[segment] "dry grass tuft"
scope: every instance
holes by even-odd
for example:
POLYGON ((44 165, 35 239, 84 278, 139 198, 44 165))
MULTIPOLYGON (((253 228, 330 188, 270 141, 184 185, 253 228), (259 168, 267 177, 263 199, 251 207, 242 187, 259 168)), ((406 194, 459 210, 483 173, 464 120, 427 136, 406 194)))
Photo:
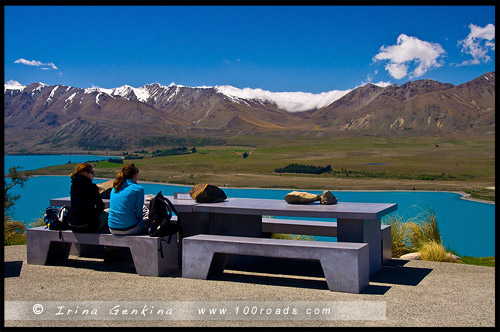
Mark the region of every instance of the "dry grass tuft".
POLYGON ((395 215, 396 216, 391 216, 386 219, 384 223, 391 225, 391 232, 392 244, 391 248, 393 257, 399 257, 412 251, 409 247, 409 241, 407 237, 407 224, 403 220, 401 216, 395 215))
POLYGON ((407 234, 410 244, 410 246, 413 250, 420 251, 422 246, 429 242, 434 242, 438 244, 442 243, 440 234, 437 223, 437 218, 435 213, 432 209, 428 208, 421 211, 423 212, 408 221, 406 226, 408 230, 407 234))
POLYGON ((288 234, 280 233, 272 233, 271 238, 276 239, 282 239, 295 240, 299 240, 314 241, 315 240, 313 236, 307 235, 288 234))
POLYGON ((422 208, 422 212, 415 217, 405 221, 399 216, 390 216, 383 222, 391 226, 392 250, 393 257, 399 257, 407 253, 414 252, 421 252, 421 260, 434 261, 446 261, 455 262, 452 256, 446 250, 442 244, 441 237, 438 227, 436 214, 430 207, 422 208))
POLYGON ((446 255, 447 257, 447 252, 443 245, 435 242, 433 241, 430 241, 423 243, 419 250, 421 254, 421 258, 422 260, 431 261, 435 261, 440 262, 445 261, 446 255))

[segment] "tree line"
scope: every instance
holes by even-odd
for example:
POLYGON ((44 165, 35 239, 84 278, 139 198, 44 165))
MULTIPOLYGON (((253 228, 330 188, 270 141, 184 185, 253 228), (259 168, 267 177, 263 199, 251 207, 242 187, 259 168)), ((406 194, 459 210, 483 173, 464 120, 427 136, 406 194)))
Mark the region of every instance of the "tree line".
POLYGON ((307 165, 303 165, 295 163, 292 163, 282 168, 278 168, 274 170, 277 173, 295 173, 316 174, 321 174, 327 172, 331 172, 332 170, 331 164, 324 167, 320 166, 307 165))

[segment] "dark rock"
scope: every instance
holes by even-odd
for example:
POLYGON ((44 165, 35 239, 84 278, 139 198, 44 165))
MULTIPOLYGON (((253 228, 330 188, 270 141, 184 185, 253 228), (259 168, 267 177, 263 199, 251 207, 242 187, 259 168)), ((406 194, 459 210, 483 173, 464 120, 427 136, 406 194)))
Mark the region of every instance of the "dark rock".
POLYGON ((338 201, 338 200, 330 191, 326 190, 322 193, 320 202, 321 204, 330 205, 336 204, 338 201))
POLYGON ((110 195, 111 191, 113 188, 113 184, 114 180, 110 180, 102 183, 96 184, 97 185, 99 189, 99 193, 102 199, 110 199, 110 195))
POLYGON ((189 192, 190 196, 195 200, 200 203, 213 203, 220 202, 224 201, 227 197, 223 190, 214 185, 206 184, 197 184, 193 186, 189 192))

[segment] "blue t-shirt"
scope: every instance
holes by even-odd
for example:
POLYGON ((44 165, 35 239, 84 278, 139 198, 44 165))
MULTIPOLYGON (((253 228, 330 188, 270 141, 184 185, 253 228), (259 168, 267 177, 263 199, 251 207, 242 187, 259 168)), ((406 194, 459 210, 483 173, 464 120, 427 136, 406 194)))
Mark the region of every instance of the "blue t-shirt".
POLYGON ((142 187, 135 183, 133 179, 126 179, 122 184, 118 192, 115 192, 115 188, 111 190, 110 201, 110 209, 108 217, 108 227, 115 229, 125 229, 133 226, 142 220, 143 207, 144 203, 144 190, 142 187))

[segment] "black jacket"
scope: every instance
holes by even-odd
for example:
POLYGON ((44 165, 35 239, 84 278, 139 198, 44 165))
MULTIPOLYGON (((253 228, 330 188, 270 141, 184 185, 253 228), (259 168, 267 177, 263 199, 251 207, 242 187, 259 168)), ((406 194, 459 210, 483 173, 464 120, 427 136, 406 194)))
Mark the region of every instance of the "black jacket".
POLYGON ((99 220, 97 214, 104 210, 104 204, 100 195, 97 185, 93 183, 91 179, 82 175, 77 175, 72 178, 72 183, 70 192, 71 198, 71 211, 69 217, 69 223, 72 227, 81 227, 99 224, 99 220))

